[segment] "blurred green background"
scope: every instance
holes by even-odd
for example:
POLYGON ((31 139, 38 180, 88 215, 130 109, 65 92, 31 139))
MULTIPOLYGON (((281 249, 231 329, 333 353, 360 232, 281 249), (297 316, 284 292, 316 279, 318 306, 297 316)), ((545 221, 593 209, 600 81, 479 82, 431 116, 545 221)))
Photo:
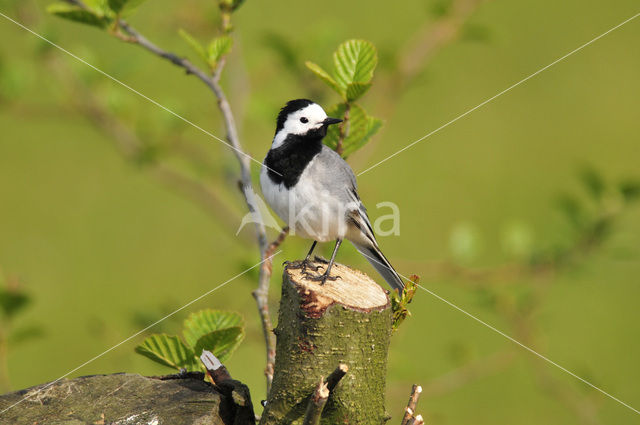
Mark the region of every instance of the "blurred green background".
MULTIPOLYGON (((381 247, 402 275, 418 274, 427 288, 533 348, 636 408, 640 407, 640 350, 638 308, 640 293, 640 212, 617 189, 618 182, 640 178, 639 112, 640 106, 640 23, 637 19, 359 178, 360 194, 373 219, 389 210, 376 210, 376 202, 394 201, 401 209, 401 236, 380 238, 381 247), (607 218, 605 233, 581 245, 603 216, 607 218), (594 178, 608 184, 600 196, 583 187, 594 178), (571 203, 578 203, 580 212, 571 212, 571 203)), ((231 189, 238 169, 231 150, 146 101, 2 18, 0 27, 0 263, 7 284, 30 295, 30 306, 2 329, 31 329, 32 338, 8 346, 6 391, 54 380, 149 324, 259 261, 250 226, 234 236, 245 208, 239 192, 231 189), (165 161, 220 194, 226 218, 210 213, 164 184, 152 162, 165 161), (108 131, 98 128, 82 113, 94 101, 149 145, 143 156, 124 161, 108 131), (200 163, 194 168, 167 153, 182 148, 200 163)), ((328 107, 339 100, 303 67, 306 59, 326 66, 335 47, 347 38, 365 38, 376 44, 381 59, 372 88, 361 102, 370 113, 386 121, 381 133, 348 160, 356 174, 638 12, 638 1, 486 1, 460 23, 457 37, 436 50, 407 86, 396 87, 393 80, 403 53, 451 13, 447 1, 292 2, 247 0, 234 16, 235 44, 223 81, 238 120, 244 149, 260 161, 269 149, 278 109, 290 98, 312 97, 328 107)), ((418 409, 431 424, 638 423, 637 415, 421 290, 412 304, 412 315, 394 336, 389 360, 387 408, 397 421, 414 382, 426 387, 418 409)), ((96 29, 46 15, 47 0, 0 1, 0 10, 218 136, 225 135, 213 96, 196 79, 135 46, 125 44, 96 29)), ((245 316, 248 336, 227 365, 234 377, 250 385, 256 402, 264 398, 264 354, 259 319, 250 293, 256 286, 256 274, 246 274, 151 330, 177 332, 186 314, 207 307, 237 310, 245 316)), ((177 32, 182 27, 204 40, 213 35, 218 13, 214 2, 154 0, 146 2, 130 20, 144 35, 170 51, 193 56, 177 32)), ((169 371, 132 352, 142 335, 75 372, 73 376, 124 371, 155 375, 169 371)), ((275 260, 271 308, 275 320, 282 260, 302 258, 309 242, 289 237, 275 260)), ((338 260, 376 274, 350 246, 340 252, 338 260)))

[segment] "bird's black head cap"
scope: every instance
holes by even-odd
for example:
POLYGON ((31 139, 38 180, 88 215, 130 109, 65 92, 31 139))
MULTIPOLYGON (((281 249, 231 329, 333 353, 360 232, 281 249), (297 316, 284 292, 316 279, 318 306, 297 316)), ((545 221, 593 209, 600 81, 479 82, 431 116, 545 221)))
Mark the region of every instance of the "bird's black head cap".
POLYGON ((280 111, 277 118, 277 122, 276 133, 278 133, 284 126, 286 120, 289 114, 296 111, 301 109, 309 105, 315 103, 308 99, 296 99, 288 102, 280 111))

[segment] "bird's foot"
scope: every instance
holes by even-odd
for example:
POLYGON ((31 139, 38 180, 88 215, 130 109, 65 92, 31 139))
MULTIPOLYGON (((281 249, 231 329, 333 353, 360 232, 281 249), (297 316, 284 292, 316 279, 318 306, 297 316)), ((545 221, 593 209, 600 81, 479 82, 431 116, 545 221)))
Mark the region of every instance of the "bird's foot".
POLYGON ((339 276, 330 276, 325 273, 323 274, 314 276, 309 274, 305 274, 308 280, 320 282, 321 285, 325 285, 324 284, 327 280, 332 281, 336 281, 337 279, 341 279, 341 277, 339 276))
POLYGON ((308 259, 306 259, 302 261, 302 271, 304 274, 308 274, 307 269, 310 269, 314 271, 315 272, 317 272, 320 267, 321 266, 318 266, 312 265, 312 261, 308 259))

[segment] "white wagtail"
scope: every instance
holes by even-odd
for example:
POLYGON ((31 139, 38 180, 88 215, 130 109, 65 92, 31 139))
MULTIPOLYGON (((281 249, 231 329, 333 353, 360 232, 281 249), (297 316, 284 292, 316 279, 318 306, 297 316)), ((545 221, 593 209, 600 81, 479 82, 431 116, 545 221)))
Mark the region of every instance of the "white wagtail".
POLYGON ((322 107, 306 98, 289 101, 278 114, 276 132, 271 147, 264 161, 260 177, 262 191, 268 204, 289 226, 292 233, 314 241, 302 265, 304 271, 309 266, 308 262, 317 242, 337 241, 324 275, 309 278, 323 282, 334 279, 329 275, 342 239, 348 239, 366 257, 392 288, 401 291, 404 286, 402 280, 379 249, 365 208, 358 195, 355 175, 349 165, 334 151, 322 143, 329 125, 340 123, 341 119, 328 117, 322 107))

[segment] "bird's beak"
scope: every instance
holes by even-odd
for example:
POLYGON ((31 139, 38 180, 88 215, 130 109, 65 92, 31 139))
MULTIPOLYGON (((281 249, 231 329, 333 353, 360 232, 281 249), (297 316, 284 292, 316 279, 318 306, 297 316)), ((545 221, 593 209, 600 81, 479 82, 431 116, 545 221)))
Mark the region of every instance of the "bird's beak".
POLYGON ((342 119, 328 117, 323 121, 323 125, 327 126, 330 125, 339 123, 343 121, 342 119))

